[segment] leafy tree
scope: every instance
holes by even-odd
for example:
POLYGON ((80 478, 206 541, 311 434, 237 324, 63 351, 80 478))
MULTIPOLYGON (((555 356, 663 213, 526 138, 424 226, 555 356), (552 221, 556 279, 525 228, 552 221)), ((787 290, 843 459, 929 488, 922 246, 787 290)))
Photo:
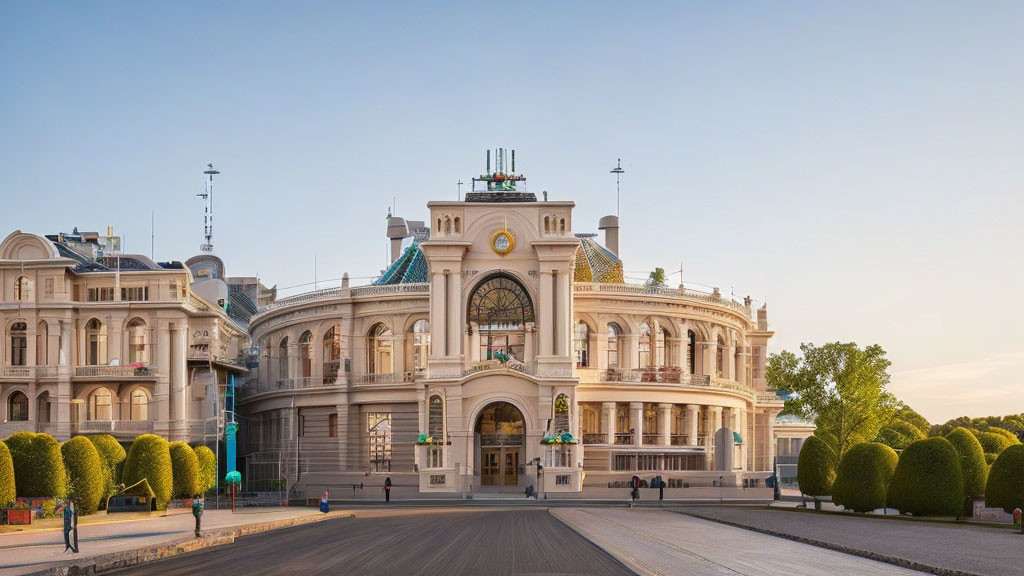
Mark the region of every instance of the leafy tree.
POLYGON ((200 471, 200 493, 205 493, 216 486, 217 482, 217 464, 216 457, 212 450, 206 446, 198 446, 194 448, 198 460, 200 471))
POLYGON ((172 498, 189 498, 200 494, 200 468, 198 459, 194 450, 186 442, 172 442, 169 446, 172 468, 173 479, 172 498))
POLYGON ((67 477, 61 453, 60 445, 55 438, 47 434, 23 431, 11 435, 5 442, 11 454, 14 469, 17 495, 23 497, 64 498, 67 493, 67 477))
POLYGON ((99 454, 93 444, 85 437, 77 436, 61 444, 60 449, 69 478, 69 489, 68 494, 78 507, 81 515, 93 514, 98 508, 105 491, 104 478, 104 471, 99 454))
POLYGON ((984 494, 988 473, 988 466, 985 460, 985 455, 980 443, 974 435, 965 428, 959 426, 946 435, 946 439, 950 441, 959 454, 961 471, 964 483, 964 503, 960 514, 972 515, 973 501, 984 494))
POLYGON ((664 287, 666 284, 666 278, 665 269, 658 267, 650 273, 647 282, 647 287, 664 287))
POLYGON ((866 512, 885 507, 888 485, 897 465, 899 457, 891 447, 880 443, 859 443, 850 448, 840 463, 832 489, 833 502, 856 512, 866 512))
POLYGON ((840 460, 852 445, 874 440, 896 409, 894 398, 884 390, 890 378, 886 370, 890 365, 881 346, 874 345, 861 349, 854 343, 834 342, 818 347, 811 344, 801 344, 802 359, 787 351, 770 355, 766 375, 769 387, 791 394, 785 405, 785 411, 814 421, 816 429, 814 434, 828 445, 840 460))
POLYGON ((889 485, 887 500, 889 506, 916 516, 927 516, 932 515, 955 516, 960 512, 963 500, 964 486, 958 452, 950 442, 942 437, 933 437, 912 443, 902 453, 889 485))
POLYGON ((821 508, 817 497, 831 495, 833 486, 836 476, 836 455, 830 446, 816 436, 811 435, 804 442, 799 455, 797 471, 799 488, 802 493, 814 497, 816 508, 821 508))
POLYGON ((1008 448, 1001 453, 992 465, 985 492, 986 506, 1001 508, 1010 514, 1016 508, 1024 508, 1024 481, 1020 480, 1024 477, 1024 445, 1015 445, 1008 448))
POLYGON ((158 509, 165 509, 167 503, 171 498, 173 487, 173 473, 168 442, 162 437, 152 434, 144 434, 137 437, 129 448, 122 472, 122 484, 131 485, 146 478, 156 497, 158 509))
POLYGON ((10 451, 4 443, 0 441, 0 508, 14 501, 16 497, 16 486, 13 463, 10 451))
POLYGON ((103 469, 103 480, 104 493, 100 504, 105 505, 106 499, 115 494, 115 488, 121 481, 121 473, 127 453, 118 441, 108 434, 86 436, 94 445, 100 458, 103 469))

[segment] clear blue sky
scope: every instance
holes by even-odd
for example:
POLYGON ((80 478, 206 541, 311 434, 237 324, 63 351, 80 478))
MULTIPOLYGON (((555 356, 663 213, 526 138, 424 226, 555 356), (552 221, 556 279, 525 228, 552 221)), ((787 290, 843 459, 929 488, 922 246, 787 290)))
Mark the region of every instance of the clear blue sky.
POLYGON ((576 229, 584 232, 615 207, 614 180, 607 172, 623 157, 623 256, 628 272, 684 266, 686 280, 768 300, 776 350, 835 340, 882 344, 893 362, 893 391, 931 420, 1024 411, 1024 334, 1015 323, 1024 284, 1020 218, 1024 211, 1023 4, 1018 2, 782 3, 488 3, 483 7, 440 3, 121 3, 0 1, 0 234, 17 228, 38 233, 117 226, 129 250, 149 253, 150 213, 156 212, 156 259, 184 259, 196 253, 202 235, 201 172, 208 161, 218 168, 215 245, 232 275, 258 275, 283 287, 314 281, 314 251, 320 278, 374 276, 385 263, 385 212, 395 196, 400 215, 420 220, 430 199, 456 199, 456 182, 481 171, 487 147, 512 147, 532 189, 577 202, 576 229))

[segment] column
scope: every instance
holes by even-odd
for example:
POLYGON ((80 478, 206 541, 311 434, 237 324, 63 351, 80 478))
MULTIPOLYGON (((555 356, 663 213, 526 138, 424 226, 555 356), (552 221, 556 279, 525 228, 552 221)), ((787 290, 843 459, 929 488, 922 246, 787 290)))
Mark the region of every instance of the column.
POLYGON ((669 403, 660 403, 658 406, 658 416, 659 436, 660 444, 666 446, 671 445, 671 438, 672 416, 673 404, 669 403))
POLYGON ((447 356, 445 327, 446 295, 444 288, 444 275, 439 272, 432 272, 430 278, 431 285, 430 302, 430 328, 432 349, 431 356, 447 356))
POLYGON ((123 354, 122 341, 123 319, 115 316, 112 316, 107 319, 107 331, 109 339, 106 359, 108 363, 117 358, 119 365, 124 365, 128 363, 126 358, 123 354))
POLYGON ((744 409, 739 411, 738 419, 739 421, 738 425, 741 431, 740 433, 743 440, 741 451, 741 466, 743 470, 748 471, 751 469, 748 465, 748 447, 752 439, 749 436, 747 428, 747 416, 748 412, 744 409))
MULTIPOLYGON (((532 322, 528 322, 525 326, 523 362, 529 364, 533 363, 535 360, 535 345, 534 345, 536 330, 536 324, 532 322)), ((479 350, 475 353, 479 355, 479 350)))
MULTIPOLYGON (((158 372, 153 401, 156 406, 156 416, 157 426, 164 428, 157 434, 166 434, 170 419, 170 385, 171 363, 171 340, 169 327, 167 323, 161 321, 158 330, 158 337, 154 346, 156 351, 158 372)), ((270 380, 276 380, 276 374, 272 374, 270 380)))
POLYGON ((688 328, 685 324, 679 327, 679 337, 676 342, 676 354, 677 364, 680 368, 683 375, 686 375, 690 373, 689 361, 689 355, 687 350, 689 341, 688 332, 688 328))
POLYGON ((766 451, 766 458, 763 466, 763 470, 772 470, 772 465, 775 458, 775 449, 774 424, 778 411, 773 411, 765 410, 766 423, 765 442, 767 446, 766 451))
POLYGON ((448 284, 448 304, 447 308, 448 334, 448 342, 449 356, 458 357, 462 355, 462 336, 460 295, 461 293, 461 273, 457 268, 447 272, 448 284))
POLYGON ((736 377, 734 373, 735 365, 735 345, 730 345, 725 348, 723 360, 723 376, 729 380, 736 380, 736 377))
POLYGON ((642 445, 643 429, 643 402, 630 402, 629 407, 629 417, 630 427, 633 431, 634 435, 633 441, 635 446, 639 447, 642 445))
POLYGON ((546 271, 542 270, 539 274, 540 279, 539 284, 540 288, 539 293, 539 313, 537 325, 539 323, 539 356, 550 356, 554 354, 553 341, 553 334, 554 330, 552 314, 553 312, 553 276, 551 271, 546 271))
POLYGON ((570 277, 566 271, 559 272, 555 271, 556 303, 556 355, 566 357, 572 357, 573 353, 572 346, 572 334, 570 328, 572 324, 571 312, 570 277))
POLYGON ((688 404, 686 408, 687 412, 686 433, 688 437, 688 445, 698 445, 698 429, 700 414, 700 409, 699 405, 693 404, 688 404))
POLYGON ((735 380, 742 385, 747 385, 747 361, 748 355, 747 350, 747 346, 743 345, 739 347, 736 360, 736 371, 735 380))
POLYGON ((171 347, 169 372, 171 388, 171 418, 179 434, 185 434, 187 427, 186 371, 185 366, 185 327, 181 324, 174 324, 170 331, 170 339, 171 347))
POLYGON ((711 421, 713 427, 710 434, 713 440, 714 435, 719 429, 723 427, 723 407, 717 406, 710 406, 711 421))
POLYGON ((703 348, 703 373, 713 377, 717 375, 716 369, 717 351, 717 342, 705 342, 703 348))
POLYGON ((612 446, 615 442, 616 410, 616 402, 602 402, 601 424, 605 433, 606 443, 612 446))
POLYGON ((71 401, 73 393, 71 381, 72 361, 72 355, 71 322, 67 320, 60 320, 59 325, 58 377, 56 398, 51 399, 55 404, 56 411, 51 413, 51 418, 56 424, 56 438, 61 439, 68 439, 71 434, 71 401))

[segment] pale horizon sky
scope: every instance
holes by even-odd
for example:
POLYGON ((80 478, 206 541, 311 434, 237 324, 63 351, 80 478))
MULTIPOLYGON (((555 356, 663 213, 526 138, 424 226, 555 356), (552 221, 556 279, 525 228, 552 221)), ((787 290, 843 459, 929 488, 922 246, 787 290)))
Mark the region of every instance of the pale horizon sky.
POLYGON ((1017 2, 779 3, 584 2, 507 4, 270 2, 170 3, 0 1, 0 236, 17 229, 42 234, 116 226, 129 251, 150 254, 150 213, 156 213, 155 259, 185 261, 202 242, 202 171, 209 161, 217 167, 214 245, 232 275, 254 275, 282 287, 314 282, 314 253, 318 279, 373 277, 386 265, 385 215, 394 198, 399 216, 424 220, 428 200, 456 200, 456 183, 482 171, 487 148, 514 148, 532 191, 575 202, 575 231, 595 231, 599 217, 615 211, 615 180, 609 172, 622 157, 622 255, 627 271, 641 277, 658 265, 670 272, 684 266, 684 281, 767 302, 774 337, 770 351, 794 350, 803 342, 851 341, 884 346, 892 363, 890 390, 935 424, 960 415, 980 416, 1024 413, 1024 336, 1013 320, 1024 285, 1020 217, 1024 210, 1024 111, 1019 56, 1024 53, 1024 5, 1017 2))

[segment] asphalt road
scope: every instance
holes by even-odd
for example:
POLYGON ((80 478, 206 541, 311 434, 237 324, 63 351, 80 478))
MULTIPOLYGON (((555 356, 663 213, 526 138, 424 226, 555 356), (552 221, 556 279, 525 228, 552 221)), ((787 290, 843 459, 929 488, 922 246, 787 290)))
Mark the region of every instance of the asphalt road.
POLYGON ((219 576, 268 574, 392 575, 578 575, 624 576, 634 574, 605 552, 564 525, 544 510, 457 510, 446 511, 402 510, 357 511, 357 517, 333 520, 240 538, 233 544, 114 572, 119 575, 188 575, 212 574, 219 576))

